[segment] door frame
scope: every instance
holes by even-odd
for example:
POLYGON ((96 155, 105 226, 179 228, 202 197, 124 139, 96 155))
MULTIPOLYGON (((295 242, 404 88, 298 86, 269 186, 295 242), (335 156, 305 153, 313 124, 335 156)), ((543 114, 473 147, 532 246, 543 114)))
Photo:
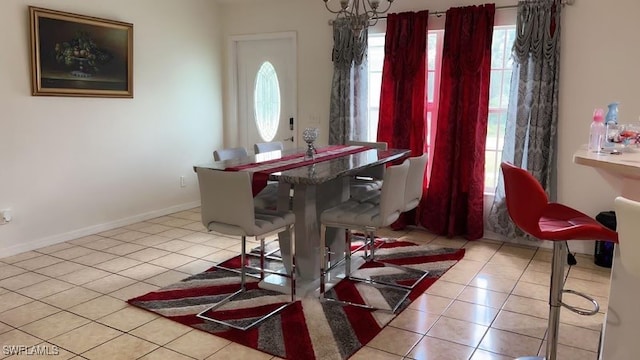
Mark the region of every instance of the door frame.
POLYGON ((284 32, 279 32, 258 34, 238 35, 230 35, 228 42, 228 74, 229 94, 227 103, 229 111, 224 122, 225 127, 224 131, 224 141, 225 147, 233 147, 242 145, 242 140, 239 128, 240 123, 238 116, 238 81, 237 74, 238 68, 237 59, 238 61, 237 47, 240 42, 247 41, 263 40, 286 39, 292 40, 293 45, 291 55, 293 59, 295 80, 292 85, 293 87, 292 92, 293 100, 295 105, 293 110, 295 142, 294 143, 295 148, 299 146, 300 131, 298 128, 298 113, 297 90, 298 73, 297 42, 297 32, 293 31, 288 31, 284 32))

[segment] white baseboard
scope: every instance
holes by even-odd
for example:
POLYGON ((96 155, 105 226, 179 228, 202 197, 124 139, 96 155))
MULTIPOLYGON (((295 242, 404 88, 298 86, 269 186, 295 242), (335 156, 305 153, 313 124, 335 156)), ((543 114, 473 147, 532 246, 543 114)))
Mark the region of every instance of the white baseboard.
POLYGON ((0 248, 0 253, 5 257, 12 256, 24 252, 33 250, 82 237, 133 224, 139 222, 181 211, 188 210, 200 206, 200 201, 193 201, 195 202, 186 203, 144 213, 102 224, 95 225, 80 229, 39 239, 32 241, 4 248, 0 248))

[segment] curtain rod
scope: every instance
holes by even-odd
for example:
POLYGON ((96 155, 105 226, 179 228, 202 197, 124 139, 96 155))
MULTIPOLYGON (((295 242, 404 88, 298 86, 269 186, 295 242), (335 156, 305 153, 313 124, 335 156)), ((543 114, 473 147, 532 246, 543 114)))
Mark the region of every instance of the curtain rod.
MULTIPOLYGON (((519 6, 516 4, 512 5, 496 6, 495 8, 496 10, 509 9, 516 8, 519 6)), ((446 14, 446 11, 437 11, 431 12, 430 10, 429 15, 429 16, 433 16, 440 17, 446 14)), ((575 0, 562 0, 561 3, 562 6, 571 5, 575 4, 575 0)), ((379 16, 378 19, 385 19, 387 18, 386 14, 385 16, 379 16)))

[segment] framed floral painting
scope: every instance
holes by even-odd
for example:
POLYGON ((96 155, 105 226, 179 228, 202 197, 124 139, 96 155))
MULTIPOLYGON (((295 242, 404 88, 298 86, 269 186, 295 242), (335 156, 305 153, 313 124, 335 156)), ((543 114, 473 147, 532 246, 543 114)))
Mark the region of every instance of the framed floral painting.
POLYGON ((133 24, 35 7, 29 7, 31 32, 32 90, 33 95, 59 96, 114 97, 133 98, 133 24))

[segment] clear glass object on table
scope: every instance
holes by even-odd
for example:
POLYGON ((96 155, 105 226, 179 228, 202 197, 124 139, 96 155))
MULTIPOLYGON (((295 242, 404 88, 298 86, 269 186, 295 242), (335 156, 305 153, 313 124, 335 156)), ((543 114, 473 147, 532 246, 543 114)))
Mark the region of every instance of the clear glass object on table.
POLYGON ((614 149, 624 151, 632 151, 640 146, 640 124, 616 124, 618 125, 609 126, 607 130, 607 141, 614 145, 614 149))
POLYGON ((316 155, 317 151, 313 143, 317 140, 318 134, 318 128, 306 128, 303 132, 303 139, 307 144, 307 149, 305 153, 304 160, 314 160, 316 155))

